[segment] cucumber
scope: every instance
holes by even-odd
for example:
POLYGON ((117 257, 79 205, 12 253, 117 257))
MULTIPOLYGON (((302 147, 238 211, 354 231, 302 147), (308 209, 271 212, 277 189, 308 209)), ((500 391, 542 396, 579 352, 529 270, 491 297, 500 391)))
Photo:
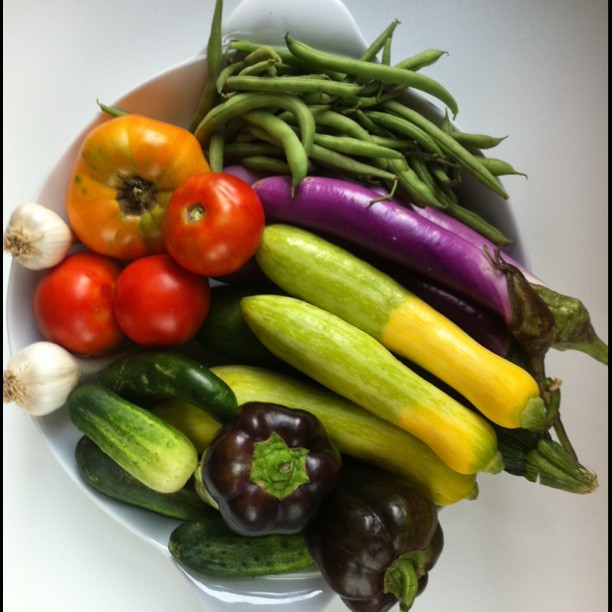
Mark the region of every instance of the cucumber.
POLYGON ((182 489, 193 474, 198 462, 198 454, 192 442, 181 432, 149 411, 121 397, 103 385, 93 383, 80 386, 71 392, 67 399, 68 414, 75 427, 90 438, 109 456, 130 474, 149 488, 162 493, 173 493, 182 489))
POLYGON ((105 368, 98 376, 98 382, 123 397, 139 405, 146 405, 163 399, 176 398, 197 406, 207 412, 220 422, 226 422, 238 413, 238 405, 233 391, 207 368, 193 359, 180 353, 163 350, 146 350, 127 355, 118 359, 105 368))
POLYGON ((269 402, 306 410, 316 415, 323 424, 329 436, 341 452, 405 477, 424 495, 438 506, 453 504, 465 498, 475 498, 477 494, 476 478, 472 475, 462 475, 450 469, 422 442, 410 434, 311 380, 299 379, 286 374, 252 366, 226 365, 212 368, 215 373, 229 384, 234 391, 240 404, 252 401, 269 402))
POLYGON ((88 437, 83 435, 78 442, 75 449, 75 457, 78 471, 87 484, 97 491, 115 500, 153 512, 160 515, 183 520, 196 520, 216 512, 212 508, 201 500, 191 482, 175 493, 160 493, 146 486, 130 474, 108 455, 101 450, 99 446, 88 437))
POLYGON ((204 575, 219 577, 254 577, 298 571, 314 566, 302 534, 257 536, 253 537, 238 535, 227 526, 220 514, 196 521, 184 522, 172 531, 167 545, 172 556, 183 565, 204 575))
POLYGON ((193 339, 205 349, 234 363, 253 365, 278 369, 289 369, 288 365, 279 359, 260 342, 245 322, 240 309, 240 300, 244 297, 261 293, 274 293, 274 290, 265 289, 252 286, 234 285, 219 285, 211 287, 211 298, 209 311, 203 324, 193 339))

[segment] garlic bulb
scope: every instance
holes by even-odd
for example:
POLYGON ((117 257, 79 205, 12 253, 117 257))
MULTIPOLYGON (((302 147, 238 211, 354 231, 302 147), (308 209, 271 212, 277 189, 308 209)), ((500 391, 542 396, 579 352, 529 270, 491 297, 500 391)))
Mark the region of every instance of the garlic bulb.
POLYGON ((32 416, 41 416, 51 413, 64 405, 69 394, 82 381, 98 373, 114 360, 136 349, 131 348, 121 352, 97 358, 85 358, 77 357, 59 345, 48 341, 39 341, 26 346, 11 357, 3 374, 3 403, 14 403, 32 416))
POLYGON ((3 374, 3 403, 13 402, 33 416, 40 416, 48 414, 62 406, 69 394, 77 385, 80 377, 78 361, 67 351, 58 345, 50 342, 40 341, 32 344, 19 351, 9 360, 7 369, 3 374))
POLYGON ((50 209, 35 202, 19 205, 12 213, 3 236, 3 250, 7 251, 25 267, 34 271, 51 267, 63 260, 75 240, 75 236, 65 221, 56 213, 50 209))

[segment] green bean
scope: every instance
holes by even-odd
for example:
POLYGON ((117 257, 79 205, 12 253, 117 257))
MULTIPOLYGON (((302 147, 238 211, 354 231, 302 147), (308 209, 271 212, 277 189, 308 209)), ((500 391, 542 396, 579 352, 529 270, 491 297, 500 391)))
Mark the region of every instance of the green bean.
POLYGON ((373 41, 360 58, 361 61, 369 62, 373 60, 381 49, 383 49, 387 41, 390 40, 396 27, 400 24, 400 20, 394 19, 377 38, 373 41))
POLYGON ((436 159, 436 163, 430 163, 429 166, 431 172, 434 177, 441 185, 453 186, 461 183, 461 179, 460 175, 453 177, 449 174, 445 168, 436 159))
POLYGON ((251 66, 263 61, 272 60, 279 63, 283 61, 277 50, 270 46, 266 45, 261 45, 246 55, 243 61, 244 61, 245 66, 251 66))
POLYGON ((195 114, 190 123, 189 130, 194 132, 199 124, 208 112, 214 107, 217 96, 217 90, 216 85, 223 61, 222 22, 223 0, 216 0, 207 47, 207 55, 206 59, 208 67, 208 78, 201 97, 195 114))
POLYGON ((447 52, 435 49, 429 49, 405 59, 395 65, 395 68, 416 71, 433 64, 443 55, 448 53, 447 52))
POLYGON ((487 149, 495 147, 503 141, 508 136, 500 137, 495 137, 484 134, 469 133, 451 130, 450 135, 458 142, 467 148, 478 149, 487 149))
POLYGON ((389 36, 385 42, 383 49, 383 55, 382 53, 381 63, 386 65, 390 65, 391 61, 391 52, 392 36, 389 36))
POLYGON ((347 136, 332 136, 315 132, 314 143, 345 154, 363 157, 380 158, 391 158, 400 159, 404 156, 396 150, 371 142, 347 136))
POLYGON ((416 154, 407 159, 407 164, 411 167, 422 182, 427 185, 435 197, 436 201, 441 207, 446 208, 456 202, 456 197, 454 193, 444 190, 441 185, 437 183, 427 164, 421 155, 416 154))
POLYGON ((232 142, 230 143, 225 143, 224 152, 226 157, 268 156, 282 154, 284 150, 276 144, 270 144, 267 142, 232 142))
POLYGON ((418 89, 435 97, 445 104, 455 115, 458 111, 458 106, 452 95, 438 82, 420 73, 371 62, 365 62, 351 58, 337 56, 320 51, 286 35, 285 41, 290 52, 296 57, 319 69, 328 69, 369 79, 418 89))
MULTIPOLYGON (((286 49, 277 47, 271 47, 279 56, 284 64, 297 66, 296 67, 309 69, 309 64, 296 57, 286 49)), ((229 48, 241 51, 252 52, 257 50, 262 45, 243 39, 234 40, 229 43, 229 48)), ((335 80, 340 81, 344 80, 346 75, 332 70, 325 70, 326 74, 335 80)))
POLYGON ((211 134, 230 120, 240 116, 247 112, 258 108, 275 107, 287 110, 293 113, 300 127, 303 146, 307 153, 310 151, 316 127, 313 115, 306 104, 297 95, 246 92, 233 95, 224 102, 216 106, 205 116, 197 127, 194 133, 196 137, 205 146, 211 134))
POLYGON ((397 177, 392 173, 378 167, 355 160, 354 158, 314 143, 310 158, 321 165, 337 171, 345 172, 351 175, 359 177, 378 178, 393 182, 395 182, 397 177))
POLYGON ((527 175, 514 169, 512 165, 505 161, 500 159, 488 157, 481 157, 480 160, 483 165, 495 176, 510 175, 521 175, 527 178, 527 175))
POLYGON ((276 70, 275 65, 277 61, 271 58, 261 60, 261 61, 244 67, 240 72, 238 77, 233 76, 229 78, 238 78, 255 76, 267 72, 268 76, 272 77, 276 75, 276 70))
POLYGON ((392 114, 380 111, 367 111, 366 116, 378 124, 395 132, 397 132, 417 142, 427 151, 441 158, 445 157, 445 152, 438 142, 429 134, 424 129, 405 119, 392 114))
POLYGON ((254 170, 263 171, 269 173, 283 175, 292 175, 288 164, 284 161, 280 159, 263 155, 253 155, 251 156, 246 156, 241 159, 241 164, 254 170))
POLYGON ((452 216, 456 218, 475 230, 495 244, 501 247, 513 244, 514 241, 505 236, 499 229, 491 224, 479 215, 473 211, 465 208, 457 203, 446 208, 445 211, 452 216))
POLYGON ((455 157, 456 161, 476 178, 481 182, 503 198, 507 199, 508 195, 493 174, 481 163, 480 158, 474 155, 466 149, 452 137, 426 118, 415 111, 405 106, 394 101, 388 101, 383 106, 388 110, 404 118, 420 127, 434 138, 442 148, 455 157))
POLYGON ((243 114, 244 119, 250 124, 264 130, 276 140, 280 142, 285 152, 285 156, 291 172, 292 180, 292 192, 296 187, 307 174, 308 170, 309 156, 295 132, 288 124, 278 117, 267 111, 259 110, 251 110, 243 114))
POLYGON ((438 208, 443 207, 437 199, 435 194, 431 188, 419 178, 415 172, 408 164, 405 159, 401 160, 386 160, 388 169, 395 172, 397 176, 399 186, 407 193, 413 203, 420 206, 430 206, 438 208))
POLYGON ((293 94, 316 93, 320 92, 335 96, 356 95, 362 87, 358 84, 339 82, 321 78, 306 78, 298 76, 290 76, 275 78, 271 78, 251 76, 230 76, 225 82, 225 89, 231 91, 248 91, 282 93, 293 94))
POLYGON ((114 117, 118 117, 129 114, 129 111, 120 108, 115 106, 110 106, 103 103, 99 100, 95 100, 97 104, 102 111, 114 117))
POLYGON ((218 78, 217 76, 216 85, 217 93, 222 94, 227 78, 233 74, 240 72, 244 67, 244 61, 239 61, 226 65, 220 72, 218 78))
POLYGON ((208 154, 207 159, 212 172, 221 172, 223 168, 224 150, 224 134, 222 129, 214 132, 211 136, 209 143, 208 154))

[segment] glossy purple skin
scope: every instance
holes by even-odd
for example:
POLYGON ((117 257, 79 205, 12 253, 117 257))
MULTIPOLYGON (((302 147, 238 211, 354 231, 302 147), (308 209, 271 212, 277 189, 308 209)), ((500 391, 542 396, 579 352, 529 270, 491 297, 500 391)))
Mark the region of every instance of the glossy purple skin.
MULTIPOLYGON (((495 249, 495 245, 477 232, 463 223, 442 210, 431 207, 415 207, 412 208, 416 213, 425 218, 450 231, 478 247, 487 246, 492 253, 495 249)), ((529 282, 541 285, 546 285, 542 281, 535 276, 523 265, 502 251, 501 256, 503 260, 520 270, 525 276, 529 282)))
POLYGON ((385 200, 372 203, 380 195, 361 185, 340 179, 323 177, 308 177, 302 180, 291 198, 291 178, 283 176, 262 178, 252 185, 263 203, 268 223, 277 222, 287 223, 340 238, 369 250, 382 257, 403 265, 452 289, 459 294, 467 296, 497 313, 507 322, 512 321, 512 306, 504 273, 494 267, 482 248, 393 200, 385 200))

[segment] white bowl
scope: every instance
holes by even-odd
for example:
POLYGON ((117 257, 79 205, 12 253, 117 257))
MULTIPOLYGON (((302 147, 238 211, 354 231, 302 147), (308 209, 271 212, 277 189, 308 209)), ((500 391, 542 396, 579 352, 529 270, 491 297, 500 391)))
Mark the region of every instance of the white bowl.
MULTIPOLYGON (((530 563, 522 557, 522 551, 535 552, 532 541, 539 536, 541 544, 570 552, 591 550, 582 542, 572 543, 584 531, 571 525, 582 509, 596 512, 597 524, 602 525, 602 505, 546 489, 503 475, 494 479, 485 476, 481 483, 481 499, 476 502, 466 502, 444 511, 442 518, 447 536, 447 545, 426 592, 415 604, 415 609, 422 611, 448 609, 448 603, 474 593, 470 607, 473 611, 491 609, 491 594, 501 594, 497 610, 536 610, 538 579, 526 586, 521 594, 515 594, 516 580, 509 578, 517 569, 515 564, 530 563), (569 508, 568 514, 555 518, 551 508, 560 505, 569 508), (491 576, 488 580, 474 580, 479 573, 491 576), (543 517, 548 511, 552 516, 550 525, 543 517), (456 597, 444 597, 452 588, 456 597), (517 537, 511 537, 507 530, 513 530, 517 537), (458 548, 463 546, 467 549, 459 554, 458 548)), ((304 4, 270 0, 244 0, 225 23, 226 31, 241 31, 264 42, 280 42, 284 30, 329 49, 357 54, 365 43, 345 7, 338 2, 323 0, 307 2, 307 14, 296 13, 304 4), (289 18, 285 11, 291 6, 289 18)), ((305 572, 291 577, 274 577, 250 581, 225 581, 207 580, 194 582, 208 612, 229 609, 270 608, 291 605, 291 610, 314 612, 345 609, 325 586, 316 572, 305 572)), ((74 465, 73 450, 79 436, 62 411, 34 421, 58 463, 84 494, 127 530, 168 557, 166 544, 173 522, 115 502, 96 494, 80 482, 74 465)), ((179 64, 149 80, 115 101, 120 106, 180 124, 187 124, 199 94, 193 83, 202 83, 206 73, 205 61, 201 56, 179 64), (168 90, 181 93, 168 96, 168 90)), ((33 287, 39 275, 13 265, 6 297, 8 313, 7 326, 12 353, 39 337, 32 323, 30 303, 33 287)), ((66 180, 81 139, 91 126, 85 128, 58 162, 34 199, 61 211, 66 180)), ((509 233, 515 233, 516 224, 508 206, 501 201, 501 207, 494 216, 509 233)), ((564 582, 543 572, 546 590, 569 588, 564 582)), ((594 611, 604 600, 603 592, 593 595, 592 588, 588 594, 591 605, 584 608, 594 611)), ((599 562, 595 567, 586 561, 583 574, 606 576, 599 562)), ((570 575, 575 565, 556 559, 548 561, 570 575)), ((568 612, 574 609, 571 596, 558 599, 568 612)), ((595 542, 592 522, 586 527, 589 542, 595 542)), ((67 516, 66 523, 52 527, 70 532, 70 520, 67 516)), ((476 201, 492 197, 476 188, 476 201)), ((595 548, 600 560, 604 546, 595 548)), ((604 469, 607 462, 591 466, 604 469)), ((387 24, 385 19, 376 30, 380 30, 387 24)), ((588 363, 588 368, 598 368, 596 364, 588 363)), ((608 483, 599 471, 602 483, 608 483)), ((38 500, 44 508, 45 498, 38 500)), ((568 386, 573 381, 568 373, 568 386)))

